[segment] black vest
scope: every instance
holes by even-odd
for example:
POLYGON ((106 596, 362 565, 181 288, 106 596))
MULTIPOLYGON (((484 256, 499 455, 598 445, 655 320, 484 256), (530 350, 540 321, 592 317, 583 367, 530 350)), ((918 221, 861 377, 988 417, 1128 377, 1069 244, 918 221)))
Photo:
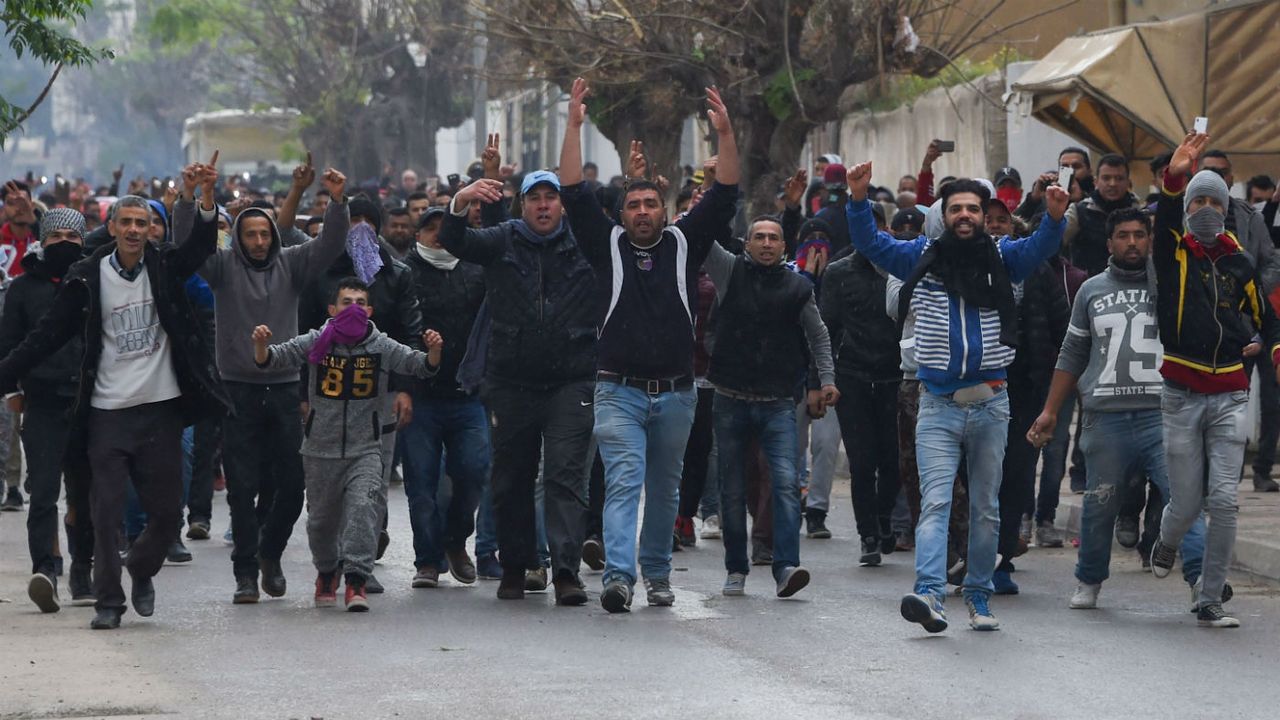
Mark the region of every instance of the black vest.
POLYGON ((793 398, 803 383, 809 364, 809 352, 801 321, 801 313, 812 296, 813 286, 809 280, 779 264, 771 267, 760 267, 740 256, 736 260, 728 286, 716 311, 716 337, 708 378, 717 387, 762 397, 793 398))

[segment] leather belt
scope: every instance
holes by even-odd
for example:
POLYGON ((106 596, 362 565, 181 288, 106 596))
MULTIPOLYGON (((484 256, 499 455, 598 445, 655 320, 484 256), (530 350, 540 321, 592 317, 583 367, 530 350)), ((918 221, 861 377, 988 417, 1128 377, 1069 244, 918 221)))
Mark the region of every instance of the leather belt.
POLYGON ((641 390, 650 395, 656 395, 664 393, 686 390, 693 388, 693 378, 689 376, 674 378, 658 379, 631 377, 605 371, 598 371, 596 377, 597 381, 613 383, 641 390))

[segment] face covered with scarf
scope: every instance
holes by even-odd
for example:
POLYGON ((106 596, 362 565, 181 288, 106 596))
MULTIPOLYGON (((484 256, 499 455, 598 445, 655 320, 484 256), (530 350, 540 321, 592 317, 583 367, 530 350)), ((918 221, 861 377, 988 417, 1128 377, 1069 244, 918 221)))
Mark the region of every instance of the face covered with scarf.
POLYGON ((339 287, 333 304, 329 306, 330 319, 323 328, 319 337, 309 353, 309 361, 320 364, 335 344, 352 345, 362 340, 368 330, 369 321, 374 309, 369 303, 369 293, 367 288, 339 287))
POLYGON ((1184 221, 1186 230, 1204 245, 1213 245, 1217 243, 1217 237, 1225 231, 1226 213, 1230 206, 1229 189, 1221 176, 1210 170, 1200 170, 1188 183, 1184 197, 1184 221))
POLYGON ((364 283, 371 284, 379 271, 384 265, 379 250, 377 234, 373 227, 365 222, 353 223, 348 233, 346 243, 346 251, 353 264, 356 275, 364 283))

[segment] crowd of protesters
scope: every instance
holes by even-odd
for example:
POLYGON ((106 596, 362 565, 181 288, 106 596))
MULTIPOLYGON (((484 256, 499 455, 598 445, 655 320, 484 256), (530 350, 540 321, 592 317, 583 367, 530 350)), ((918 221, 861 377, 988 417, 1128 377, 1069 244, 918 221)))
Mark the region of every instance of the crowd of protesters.
POLYGON ((1084 498, 1072 609, 1096 608, 1116 539, 1162 579, 1180 562, 1201 627, 1238 627, 1226 611, 1251 382, 1259 383, 1262 429, 1251 479, 1256 491, 1280 491, 1271 474, 1280 426, 1280 333, 1269 292, 1280 282, 1276 183, 1262 175, 1247 182, 1247 201, 1231 197, 1231 160, 1196 132, 1151 164, 1156 192, 1135 195, 1128 158, 1071 147, 1027 185, 1013 166, 986 177, 933 177, 946 143, 930 143, 917 174, 877 187, 872 166, 826 155, 779 187, 776 212, 744 218, 735 130, 715 88, 705 96, 717 155, 675 183, 650 172, 642 142, 631 143, 624 176, 603 184, 580 153, 588 84, 574 82, 558 169, 520 173, 502 163, 496 134, 463 178, 420 178, 413 170, 354 187, 339 170, 298 165, 285 192, 271 193, 219 174, 217 154, 169 179, 93 188, 79 181, 5 183, 0 250, 5 299, 0 324, 0 447, 6 449, 4 510, 27 508, 31 599, 43 612, 93 604, 92 628, 117 628, 128 607, 144 618, 156 609, 153 576, 166 564, 192 561, 185 540, 210 539, 215 489, 226 488, 234 604, 289 592, 281 559, 305 504, 316 604, 366 612, 382 585, 373 572, 388 545, 388 485, 403 482, 412 533, 413 588, 495 579, 499 599, 552 589, 557 606, 589 603, 582 567, 601 573, 599 603, 609 613, 629 612, 638 581, 650 606, 672 606, 672 552, 722 539, 726 596, 744 595, 752 566, 768 566, 777 597, 792 597, 814 580, 800 560, 801 538, 824 541, 841 444, 847 457, 861 567, 914 552, 915 584, 900 601, 901 616, 933 633, 945 630, 948 585, 957 586, 973 630, 999 629, 990 597, 1019 593, 1014 564, 1032 546, 1063 547, 1055 516, 1063 478, 1084 498))

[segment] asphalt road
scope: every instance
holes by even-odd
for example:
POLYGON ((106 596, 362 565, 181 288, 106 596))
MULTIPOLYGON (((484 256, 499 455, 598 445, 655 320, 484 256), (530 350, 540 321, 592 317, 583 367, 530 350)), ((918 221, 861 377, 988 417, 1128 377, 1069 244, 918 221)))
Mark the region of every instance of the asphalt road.
MULTIPOLYGON (((0 513, 0 719, 106 717, 275 718, 794 718, 1270 718, 1280 704, 1280 591, 1235 577, 1236 597, 1227 607, 1243 621, 1242 630, 1200 630, 1188 610, 1189 592, 1175 575, 1159 582, 1142 571, 1132 552, 1119 553, 1097 611, 1068 611, 1075 551, 1034 549, 1018 563, 1022 595, 992 602, 1003 629, 992 634, 969 631, 958 597, 948 603, 951 630, 934 637, 899 618, 898 601, 913 578, 910 554, 893 553, 880 568, 859 568, 847 484, 838 480, 831 541, 802 540, 802 562, 813 571, 813 583, 792 601, 774 599, 767 568, 755 568, 743 598, 721 598, 722 552, 715 542, 675 555, 676 606, 668 609, 645 607, 642 591, 628 615, 610 616, 598 606, 599 574, 586 574, 592 600, 586 608, 555 608, 550 594, 529 595, 524 602, 497 601, 493 581, 466 588, 448 580, 434 590, 410 590, 412 552, 403 492, 393 488, 392 545, 377 574, 388 588, 365 615, 311 608, 311 572, 301 522, 285 559, 290 593, 254 606, 233 606, 229 550, 219 539, 190 544, 197 558, 190 565, 166 567, 157 579, 157 614, 146 620, 130 612, 117 632, 89 632, 91 609, 65 607, 57 615, 41 616, 26 598, 25 514, 0 513)), ((214 527, 218 538, 228 520, 220 494, 214 527)))

